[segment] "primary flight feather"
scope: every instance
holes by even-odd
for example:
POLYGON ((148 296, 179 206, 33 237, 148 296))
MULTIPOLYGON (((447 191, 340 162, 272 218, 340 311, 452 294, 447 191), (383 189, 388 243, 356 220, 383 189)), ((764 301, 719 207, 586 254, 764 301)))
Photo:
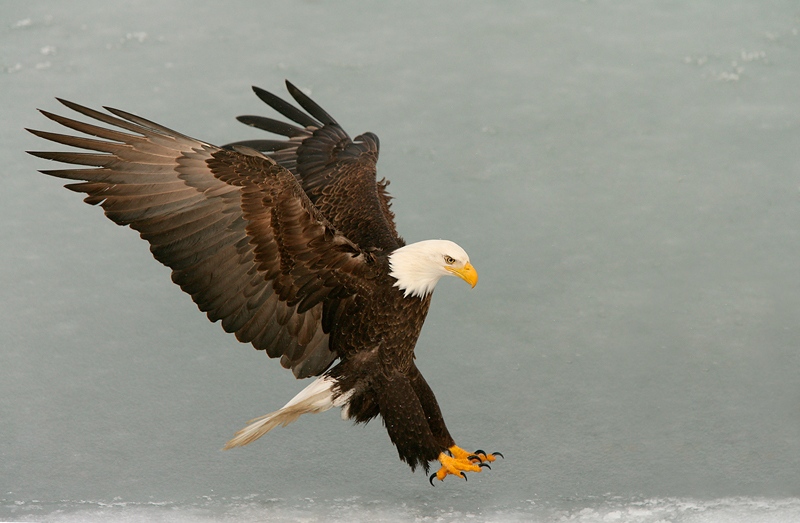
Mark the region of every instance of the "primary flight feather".
POLYGON ((41 158, 82 166, 77 168, 40 171, 45 174, 76 181, 65 187, 86 194, 85 202, 102 207, 110 220, 138 231, 157 260, 172 269, 172 278, 213 321, 220 321, 225 330, 279 361, 299 378, 317 377, 313 382, 279 410, 251 421, 225 447, 247 445, 278 425, 286 425, 304 414, 342 407, 343 416, 362 423, 380 415, 400 458, 413 468, 438 460, 441 466, 431 479, 479 471, 500 453, 468 452, 457 446, 446 427, 433 393, 414 364, 414 349, 436 284, 442 276, 457 276, 474 287, 478 277, 465 251, 452 241, 432 240, 406 244, 396 231, 386 182, 375 177, 380 142, 371 132, 352 139, 330 115, 287 80, 287 89, 301 109, 262 89, 253 88, 258 97, 293 123, 259 116, 240 116, 241 122, 287 138, 283 140, 249 140, 218 147, 194 139, 124 111, 107 107, 107 114, 61 99, 60 103, 94 121, 89 123, 41 111, 46 117, 81 134, 75 135, 29 130, 43 139, 91 152, 30 152, 41 158))

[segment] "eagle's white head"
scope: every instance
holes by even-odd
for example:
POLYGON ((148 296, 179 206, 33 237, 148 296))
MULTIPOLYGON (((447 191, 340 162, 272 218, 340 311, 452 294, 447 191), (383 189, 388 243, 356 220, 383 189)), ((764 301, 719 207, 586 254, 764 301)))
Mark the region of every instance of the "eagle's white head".
POLYGON ((478 280, 478 274, 470 262, 467 253, 456 243, 446 240, 426 240, 407 245, 396 250, 389 256, 390 270, 390 275, 397 280, 393 285, 404 292, 404 297, 413 296, 422 298, 431 293, 442 276, 458 276, 474 287, 478 280))

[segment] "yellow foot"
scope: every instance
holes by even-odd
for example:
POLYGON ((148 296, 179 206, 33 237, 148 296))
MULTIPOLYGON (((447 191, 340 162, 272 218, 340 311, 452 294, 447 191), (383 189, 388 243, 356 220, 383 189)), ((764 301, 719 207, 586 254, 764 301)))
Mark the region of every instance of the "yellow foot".
POLYGON ((472 453, 467 452, 467 451, 456 446, 454 446, 448 449, 453 456, 458 459, 466 459, 475 462, 495 462, 497 457, 504 458, 503 454, 499 452, 488 454, 483 450, 477 450, 472 453))
POLYGON ((442 481, 448 474, 468 479, 464 472, 480 472, 483 467, 491 469, 487 462, 496 460, 496 456, 504 457, 501 453, 495 453, 489 454, 481 450, 471 453, 455 445, 439 455, 438 460, 442 466, 438 471, 430 476, 429 480, 432 486, 434 477, 442 481))

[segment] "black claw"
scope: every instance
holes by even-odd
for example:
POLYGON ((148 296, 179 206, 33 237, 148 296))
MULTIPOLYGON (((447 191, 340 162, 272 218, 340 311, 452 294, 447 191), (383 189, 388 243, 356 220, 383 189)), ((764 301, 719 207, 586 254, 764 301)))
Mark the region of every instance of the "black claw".
POLYGON ((474 454, 483 454, 485 457, 487 454, 484 450, 480 449, 479 449, 474 451, 474 454))
POLYGON ((482 467, 489 468, 487 469, 491 470, 491 466, 488 463, 482 462, 477 465, 477 466, 482 467))
POLYGON ((465 481, 467 481, 467 477, 465 473, 462 470, 459 475, 465 479, 465 481))
POLYGON ((493 452, 492 455, 493 456, 497 457, 498 456, 504 459, 504 455, 502 453, 498 452, 493 452))
POLYGON ((475 454, 472 454, 467 457, 468 460, 473 460, 473 459, 477 460, 481 462, 485 460, 479 456, 475 454))
POLYGON ((429 483, 430 481, 431 486, 435 486, 433 482, 434 477, 436 477, 436 473, 432 473, 429 479, 429 483))

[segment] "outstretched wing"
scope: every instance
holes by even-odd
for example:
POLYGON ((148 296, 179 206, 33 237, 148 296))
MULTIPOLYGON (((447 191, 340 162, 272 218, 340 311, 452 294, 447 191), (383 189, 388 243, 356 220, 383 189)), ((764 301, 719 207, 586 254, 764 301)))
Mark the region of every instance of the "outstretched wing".
POLYGON ((49 119, 93 138, 30 130, 36 136, 93 152, 30 152, 41 158, 95 168, 46 170, 42 173, 75 181, 66 188, 87 194, 86 203, 101 205, 109 218, 120 225, 128 225, 149 242, 155 258, 172 269, 172 278, 214 322, 219 320, 226 331, 235 333, 237 338, 277 358, 298 377, 318 375, 338 356, 334 347, 329 347, 329 335, 322 323, 324 310, 335 309, 369 282, 368 275, 375 270, 373 259, 331 226, 308 199, 291 173, 254 149, 225 150, 188 137, 154 123, 117 109, 106 108, 112 115, 60 100, 67 107, 115 128, 104 127, 41 111, 49 119))
POLYGON ((265 117, 248 115, 237 117, 243 123, 285 137, 289 140, 246 140, 225 146, 245 145, 265 153, 296 176, 312 202, 335 227, 363 249, 373 248, 390 251, 402 246, 404 242, 397 232, 391 207, 391 197, 386 189, 389 182, 385 179, 378 181, 376 168, 379 152, 379 139, 374 133, 364 133, 353 140, 329 114, 290 82, 286 81, 288 91, 305 112, 269 92, 257 87, 252 88, 259 98, 279 113, 298 125, 265 117))

